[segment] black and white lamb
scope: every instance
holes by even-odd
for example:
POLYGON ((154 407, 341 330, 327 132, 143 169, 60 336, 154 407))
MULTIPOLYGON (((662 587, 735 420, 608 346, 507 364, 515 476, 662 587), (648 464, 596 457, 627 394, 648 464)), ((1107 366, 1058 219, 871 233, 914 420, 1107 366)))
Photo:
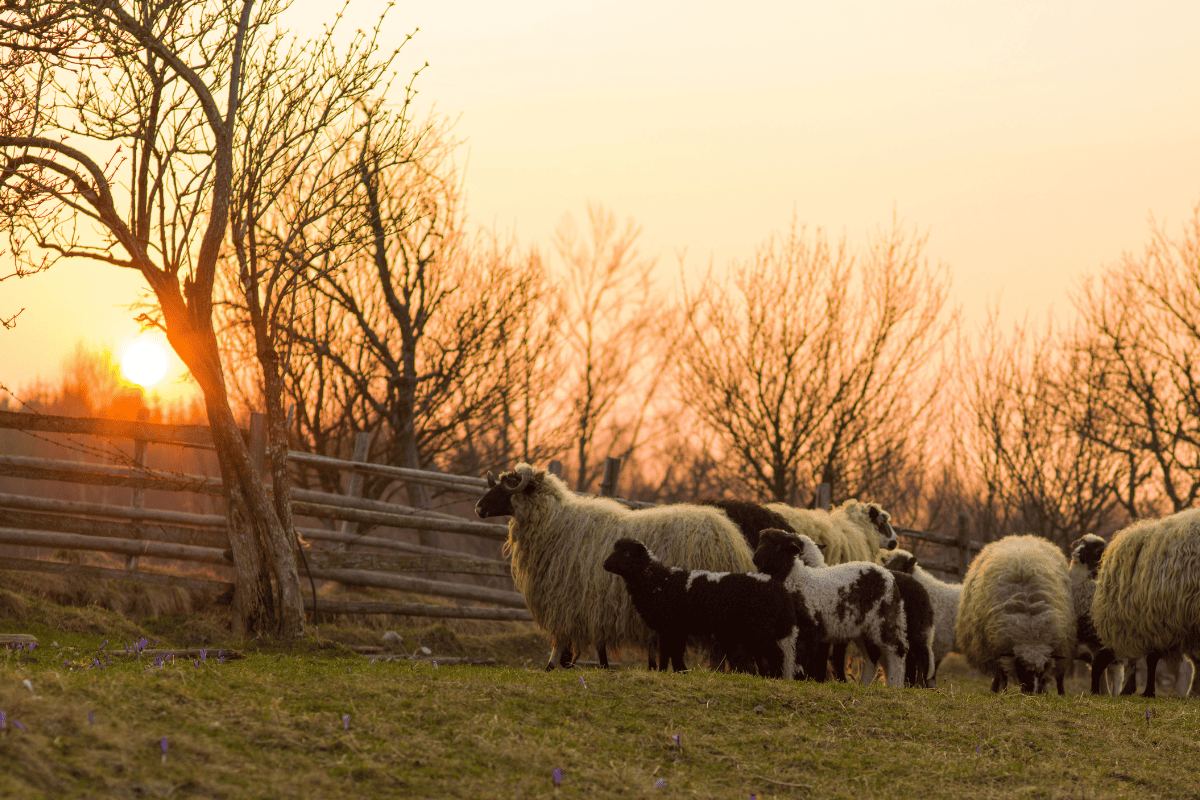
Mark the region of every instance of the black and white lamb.
MULTIPOLYGON (((1142 696, 1155 696, 1155 668, 1159 659, 1173 650, 1179 650, 1195 667, 1200 660, 1200 509, 1191 509, 1160 519, 1140 521, 1118 532, 1107 546, 1102 558, 1092 606, 1094 624, 1101 641, 1112 648, 1118 658, 1146 657, 1148 670, 1146 688, 1142 696)), ((1200 694, 1200 683, 1194 671, 1189 696, 1200 694)))
POLYGON ((913 554, 903 549, 895 549, 884 558, 884 565, 895 572, 910 575, 924 587, 932 605, 933 623, 933 672, 935 685, 937 669, 948 653, 956 651, 955 626, 963 585, 941 581, 922 568, 913 554))
POLYGON ((572 665, 577 652, 594 646, 602 666, 608 666, 608 648, 631 646, 653 653, 657 646, 655 635, 642 620, 621 583, 601 567, 618 538, 634 538, 646 543, 664 562, 684 568, 744 573, 753 571, 752 553, 740 531, 719 508, 684 504, 632 510, 611 499, 580 496, 570 491, 560 478, 522 463, 513 471, 504 473, 497 479, 488 472, 489 491, 476 504, 476 513, 484 518, 506 515, 511 516, 505 550, 510 556, 514 583, 523 596, 536 624, 549 634, 553 647, 546 669, 572 665))
POLYGON ((1091 662, 1091 694, 1104 694, 1105 672, 1115 659, 1115 652, 1102 642, 1095 628, 1092 615, 1092 605, 1102 557, 1108 543, 1102 538, 1092 534, 1087 534, 1072 543, 1071 558, 1069 569, 1070 587, 1076 622, 1077 654, 1091 662))
MULTIPOLYGON (((828 646, 855 642, 865 658, 875 664, 882 663, 888 687, 904 686, 908 651, 906 614, 896 579, 891 571, 872 563, 854 562, 826 567, 820 549, 808 536, 769 529, 762 532, 754 557, 755 566, 764 573, 782 581, 792 595, 798 615, 803 611, 815 621, 820 640, 828 646), (793 553, 797 542, 800 546, 799 555, 793 553)), ((875 676, 864 669, 863 680, 868 684, 875 676)))
POLYGON ((728 658, 731 669, 771 677, 793 676, 798 631, 793 601, 781 582, 759 573, 716 573, 664 565, 643 543, 629 537, 617 540, 602 569, 621 577, 634 606, 647 626, 659 635, 659 664, 670 662, 674 671, 685 671, 684 652, 688 636, 713 636, 728 658))

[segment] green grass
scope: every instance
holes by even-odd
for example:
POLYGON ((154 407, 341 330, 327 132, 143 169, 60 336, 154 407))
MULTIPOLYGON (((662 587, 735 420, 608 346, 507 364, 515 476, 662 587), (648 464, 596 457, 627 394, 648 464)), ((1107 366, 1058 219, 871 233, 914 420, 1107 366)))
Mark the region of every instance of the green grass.
POLYGON ((172 646, 190 645, 195 634, 184 620, 149 620, 139 624, 97 609, 59 609, 27 599, 18 619, 0 602, 0 632, 31 632, 41 640, 32 660, 0 652, 0 708, 9 719, 0 741, 0 797, 294 797, 417 798, 802 797, 1007 798, 1200 797, 1200 702, 1080 696, 1085 683, 1075 679, 1069 696, 990 695, 985 680, 954 661, 944 665, 943 689, 929 691, 775 681, 696 670, 684 675, 650 673, 641 668, 540 672, 544 650, 535 635, 505 636, 500 625, 474 636, 437 627, 407 632, 404 637, 476 655, 492 646, 506 666, 482 667, 370 662, 339 642, 378 638, 375 630, 322 626, 318 636, 294 643, 212 641, 210 645, 243 647, 248 657, 220 664, 175 663, 159 669, 116 655, 106 669, 84 668, 105 638, 118 650, 136 634, 157 635, 172 646), (560 788, 551 779, 555 768, 563 771, 560 788))

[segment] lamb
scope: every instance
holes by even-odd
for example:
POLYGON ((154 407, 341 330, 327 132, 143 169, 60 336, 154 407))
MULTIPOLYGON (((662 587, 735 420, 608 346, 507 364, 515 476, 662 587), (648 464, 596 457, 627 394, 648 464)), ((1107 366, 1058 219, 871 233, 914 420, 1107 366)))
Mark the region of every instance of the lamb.
MULTIPOLYGON (((897 548, 898 539, 890 523, 890 515, 876 503, 863 503, 852 498, 831 512, 819 509, 800 509, 781 503, 770 503, 766 507, 784 517, 795 532, 806 535, 822 548, 825 563, 831 565, 857 561, 879 563, 879 549, 890 550, 897 548)), ((837 645, 832 648, 831 659, 835 678, 845 681, 846 645, 837 645)), ((811 677, 818 680, 825 680, 825 663, 813 663, 811 677)))
POLYGON ((1066 557, 1050 541, 1032 535, 1009 536, 985 546, 971 564, 964 580, 955 633, 959 649, 973 667, 993 676, 992 691, 998 692, 1014 679, 1025 693, 1044 693, 1048 680, 1055 678, 1059 695, 1064 694, 1063 679, 1075 651, 1075 625, 1066 557))
MULTIPOLYGON (((754 554, 754 565, 762 572, 783 583, 791 594, 799 615, 806 614, 815 621, 820 640, 832 644, 855 642, 866 658, 875 663, 882 661, 888 686, 898 687, 904 684, 908 646, 905 636, 907 628, 905 612, 894 575, 879 565, 857 562, 826 567, 819 546, 806 535, 788 533, 781 530, 768 529, 761 532, 759 545, 754 554), (800 547, 799 556, 794 553, 796 542, 800 547)), ((874 676, 873 669, 868 676, 864 670, 864 682, 869 683, 874 676)))
POLYGON ((648 627, 659 635, 659 663, 665 665, 669 660, 674 671, 685 671, 684 653, 687 636, 714 636, 720 648, 729 655, 731 669, 773 677, 793 676, 798 631, 793 603, 782 582, 757 573, 717 573, 666 566, 651 553, 643 542, 622 537, 614 543, 612 552, 603 563, 603 569, 622 578, 633 604, 648 627))
POLYGON ((895 549, 884 560, 884 565, 895 572, 910 575, 924 587, 932 604, 933 624, 933 681, 936 686, 936 671, 948 653, 957 650, 955 627, 963 585, 944 582, 936 578, 918 564, 915 556, 906 550, 895 549))
POLYGON ((738 529, 720 509, 683 504, 632 511, 612 499, 582 497, 571 492, 559 477, 523 463, 497 478, 488 473, 489 490, 475 505, 479 517, 511 516, 505 552, 511 555, 513 581, 524 596, 535 622, 550 635, 553 647, 546 669, 571 666, 581 648, 596 647, 601 666, 608 666, 607 649, 633 646, 653 653, 657 639, 638 614, 621 582, 603 570, 602 562, 618 539, 627 537, 641 540, 666 562, 683 568, 746 573, 753 571, 752 552, 738 529))
POLYGON ((771 528, 794 532, 787 520, 778 512, 760 504, 748 501, 724 499, 700 499, 698 504, 719 507, 738 526, 752 551, 757 547, 760 531, 771 528))
MULTIPOLYGON (((1119 532, 1113 537, 1102 557, 1092 605, 1092 617, 1100 640, 1112 648, 1118 658, 1146 657, 1148 669, 1144 697, 1155 697, 1155 669, 1158 659, 1176 648, 1195 666, 1200 658, 1200 510, 1192 509, 1160 519, 1139 521, 1119 532)), ((1200 691, 1194 668, 1188 696, 1196 696, 1200 691)))
POLYGON ((1102 556, 1108 543, 1099 536, 1088 534, 1072 543, 1069 571, 1071 594, 1076 622, 1077 654, 1081 654, 1091 662, 1091 694, 1104 694, 1103 687, 1105 671, 1115 660, 1115 652, 1103 643, 1095 629, 1092 613, 1092 604, 1102 556))

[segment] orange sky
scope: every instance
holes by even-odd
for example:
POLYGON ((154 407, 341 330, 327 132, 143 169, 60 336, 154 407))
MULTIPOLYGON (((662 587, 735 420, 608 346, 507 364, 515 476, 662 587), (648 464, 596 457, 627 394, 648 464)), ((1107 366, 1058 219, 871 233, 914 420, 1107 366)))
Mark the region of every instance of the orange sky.
MULTIPOLYGON (((957 300, 976 321, 996 297, 1008 316, 1066 309, 1073 280, 1145 244, 1151 214, 1174 230, 1200 199, 1200 3, 787 2, 737 4, 692 2, 498 3, 444 1, 398 4, 387 31, 393 40, 419 26, 400 63, 404 71, 431 62, 417 83, 423 104, 458 119, 471 217, 543 245, 565 211, 584 219, 587 201, 600 202, 643 225, 642 252, 659 256, 664 283, 674 279, 678 250, 696 267, 742 257, 793 217, 858 241, 893 214, 930 232, 928 256, 951 265, 957 300)), ((0 283, 0 314, 27 307, 15 330, 0 332, 0 382, 16 389, 39 376, 52 378, 79 339, 115 347, 135 332, 125 305, 140 284, 135 275, 109 268, 60 266, 51 274, 0 283)), ((327 3, 300 1, 292 11, 299 26, 328 17, 327 3)), ((383 3, 355 0, 351 24, 366 27, 383 3)))

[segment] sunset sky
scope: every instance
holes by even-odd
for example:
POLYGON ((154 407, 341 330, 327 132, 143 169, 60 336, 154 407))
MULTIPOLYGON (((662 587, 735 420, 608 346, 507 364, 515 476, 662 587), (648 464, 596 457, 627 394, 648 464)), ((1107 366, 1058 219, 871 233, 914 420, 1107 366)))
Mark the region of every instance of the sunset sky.
MULTIPOLYGON (((996 299, 1007 316, 1067 311, 1069 290, 1079 277, 1145 245, 1152 216, 1174 231, 1200 200, 1200 3, 853 2, 703 3, 442 2, 397 4, 386 30, 391 41, 418 27, 399 64, 406 73, 429 61, 418 83, 421 105, 456 119, 472 220, 548 248, 549 236, 565 212, 583 220, 589 200, 643 225, 642 253, 658 256, 664 286, 675 279, 679 251, 692 266, 723 267, 796 219, 858 242, 894 215, 929 233, 928 257, 951 266, 955 299, 973 321, 996 299)), ((26 307, 15 330, 0 330, 0 382, 15 390, 39 377, 53 379, 79 339, 118 350, 136 331, 127 305, 141 284, 136 275, 106 267, 61 265, 49 274, 0 283, 0 315, 26 307)), ((328 3, 298 2, 292 13, 298 27, 328 17, 328 3)), ((384 3, 355 1, 350 25, 368 27, 384 3)))

